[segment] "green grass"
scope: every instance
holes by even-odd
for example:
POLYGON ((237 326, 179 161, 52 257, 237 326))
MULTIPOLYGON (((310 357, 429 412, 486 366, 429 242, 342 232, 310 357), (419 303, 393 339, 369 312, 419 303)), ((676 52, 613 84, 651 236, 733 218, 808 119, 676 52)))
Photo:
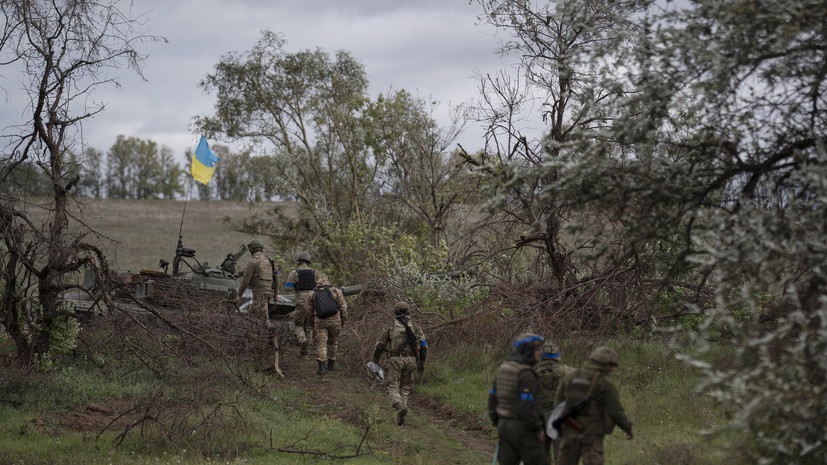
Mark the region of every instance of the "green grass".
MULTIPOLYGON (((238 463, 263 464, 318 463, 319 456, 278 452, 278 448, 320 451, 341 455, 353 455, 365 434, 365 427, 348 423, 329 415, 331 407, 310 402, 301 388, 274 382, 272 378, 253 371, 248 384, 236 382, 231 376, 220 376, 215 370, 220 364, 207 361, 202 365, 175 372, 161 382, 150 372, 138 370, 114 370, 108 373, 93 369, 65 369, 32 378, 8 369, 0 370, 6 401, 0 404, 0 463, 48 464, 69 463, 97 464, 120 463, 133 464, 178 463, 238 463), (206 375, 211 375, 212 386, 206 395, 209 399, 200 410, 205 413, 218 403, 231 404, 233 409, 226 410, 226 421, 220 422, 207 434, 193 433, 191 438, 164 434, 151 424, 144 430, 133 430, 118 446, 117 435, 123 428, 112 428, 98 437, 98 431, 73 432, 60 425, 59 418, 65 418, 80 405, 92 402, 105 403, 114 399, 142 400, 161 389, 163 400, 171 404, 192 402, 193 391, 183 384, 188 378, 192 385, 199 385, 206 375)), ((435 451, 445 452, 454 460, 442 463, 479 463, 479 453, 467 450, 443 430, 444 426, 431 423, 424 415, 412 414, 409 418, 412 428, 398 428, 383 393, 377 392, 369 396, 344 393, 340 401, 363 404, 366 424, 370 423, 370 430, 360 452, 365 456, 347 459, 349 464, 432 463, 435 451)))

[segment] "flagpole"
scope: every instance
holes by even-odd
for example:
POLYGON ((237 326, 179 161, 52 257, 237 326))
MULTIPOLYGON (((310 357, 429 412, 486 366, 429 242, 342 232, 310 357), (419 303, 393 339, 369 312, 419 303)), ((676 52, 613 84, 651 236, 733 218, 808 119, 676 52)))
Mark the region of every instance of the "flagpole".
POLYGON ((189 177, 187 188, 185 196, 185 201, 183 210, 182 215, 181 223, 179 229, 179 241, 182 236, 182 231, 184 219, 188 198, 191 182, 192 184, 192 179, 193 178, 189 177))

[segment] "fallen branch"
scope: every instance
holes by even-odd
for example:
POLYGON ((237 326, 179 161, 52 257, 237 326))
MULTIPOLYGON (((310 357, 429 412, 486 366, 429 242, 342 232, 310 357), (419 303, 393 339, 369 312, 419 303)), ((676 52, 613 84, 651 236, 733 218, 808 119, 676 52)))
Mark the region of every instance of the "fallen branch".
MULTIPOLYGON (((321 456, 336 459, 344 459, 355 458, 361 456, 368 455, 370 454, 364 454, 360 452, 370 429, 370 424, 368 424, 361 440, 356 449, 356 453, 349 455, 339 455, 334 453, 312 450, 305 450, 289 448, 278 448, 277 451, 286 453, 290 453, 321 456)), ((309 437, 310 433, 309 431, 303 440, 305 440, 309 437)))

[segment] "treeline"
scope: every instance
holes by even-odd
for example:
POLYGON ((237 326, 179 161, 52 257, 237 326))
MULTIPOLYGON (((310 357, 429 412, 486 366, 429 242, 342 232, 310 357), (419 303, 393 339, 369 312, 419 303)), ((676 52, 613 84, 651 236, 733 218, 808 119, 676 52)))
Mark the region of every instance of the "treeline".
MULTIPOLYGON (((187 182, 191 182, 190 168, 192 153, 188 151, 178 157, 171 148, 154 141, 119 135, 113 145, 105 152, 89 146, 81 153, 68 152, 63 163, 66 179, 77 179, 70 193, 76 198, 117 199, 180 199, 186 195, 187 182)), ((204 200, 274 200, 274 193, 256 185, 253 166, 247 153, 232 152, 228 146, 214 144, 211 149, 222 161, 216 165, 213 179, 206 186, 195 182, 191 186, 190 198, 204 200)), ((51 173, 36 162, 23 161, 2 184, 2 191, 35 196, 48 195, 52 189, 51 173)))

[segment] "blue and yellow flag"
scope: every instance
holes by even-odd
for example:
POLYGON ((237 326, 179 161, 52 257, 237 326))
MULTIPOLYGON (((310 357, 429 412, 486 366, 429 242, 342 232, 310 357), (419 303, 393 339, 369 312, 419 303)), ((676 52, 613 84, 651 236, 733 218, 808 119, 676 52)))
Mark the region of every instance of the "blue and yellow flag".
POLYGON ((209 147, 206 139, 205 139, 203 134, 192 158, 191 172, 195 180, 206 185, 214 174, 214 162, 221 160, 213 154, 209 147))

